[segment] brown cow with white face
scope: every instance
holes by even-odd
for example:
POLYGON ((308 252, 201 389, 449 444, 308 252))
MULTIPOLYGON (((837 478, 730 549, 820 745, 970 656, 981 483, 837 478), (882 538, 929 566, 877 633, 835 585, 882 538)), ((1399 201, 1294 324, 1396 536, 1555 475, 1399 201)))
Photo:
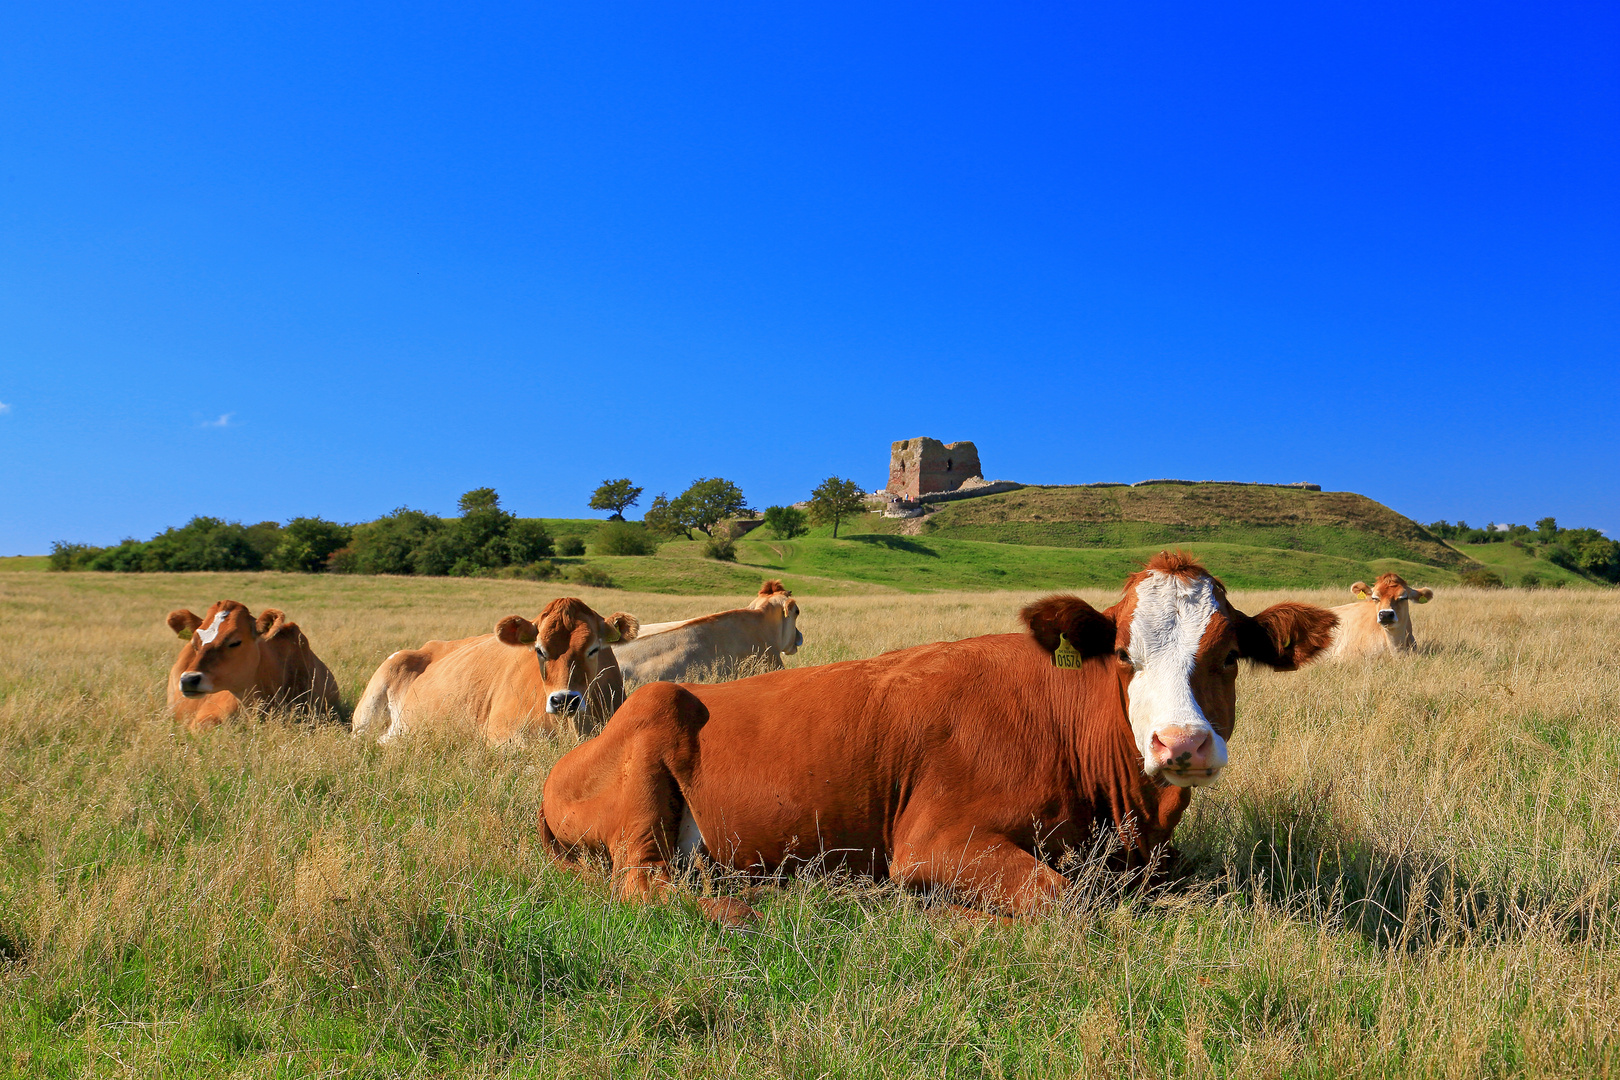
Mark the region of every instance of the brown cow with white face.
POLYGON ((1409 603, 1428 603, 1434 596, 1432 588, 1414 588, 1393 572, 1380 575, 1372 589, 1360 580, 1350 587, 1358 602, 1332 608, 1340 620, 1327 656, 1334 659, 1406 653, 1416 648, 1409 603))
MULTIPOLYGON (((1068 883, 1054 868, 1068 850, 1087 850, 1099 827, 1118 829, 1128 865, 1139 865, 1170 838, 1196 787, 1213 782, 1225 765, 1234 725, 1238 660, 1290 671, 1326 648, 1336 619, 1325 609, 1283 602, 1250 617, 1234 608, 1221 585, 1187 555, 1162 553, 1126 582, 1122 600, 1103 612, 1074 596, 1053 596, 1023 609, 1026 632, 930 644, 862 660, 780 671, 719 685, 654 683, 635 692, 595 739, 564 754, 544 783, 541 836, 557 858, 596 851, 612 859, 616 891, 627 899, 663 896, 673 862, 700 855, 747 874, 770 874, 814 859, 921 888, 940 888, 1014 913, 1033 909, 1058 896, 1068 883)), ((748 914, 738 902, 702 902, 711 915, 728 919, 748 914)))
POLYGON ((248 608, 235 600, 218 601, 201 617, 186 609, 171 610, 165 622, 185 643, 168 676, 167 701, 176 718, 185 721, 193 731, 217 725, 247 703, 299 705, 334 714, 339 706, 338 684, 324 663, 315 655, 301 629, 277 609, 264 609, 255 620, 248 608))
POLYGON ((538 731, 553 732, 560 717, 572 716, 583 731, 598 728, 624 700, 623 680, 613 654, 612 643, 634 639, 638 626, 636 618, 620 611, 605 619, 576 597, 553 599, 533 621, 514 615, 500 619, 492 634, 450 641, 428 641, 421 649, 396 651, 373 674, 354 713, 353 732, 358 736, 376 732, 384 743, 431 725, 477 730, 491 743, 502 743, 538 731))

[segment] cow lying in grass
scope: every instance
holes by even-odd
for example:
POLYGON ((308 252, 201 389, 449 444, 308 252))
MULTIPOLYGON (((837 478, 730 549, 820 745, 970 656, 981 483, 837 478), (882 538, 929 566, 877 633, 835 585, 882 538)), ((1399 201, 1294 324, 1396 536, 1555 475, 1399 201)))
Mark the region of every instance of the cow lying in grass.
MULTIPOLYGON (((939 888, 1006 912, 1029 912, 1058 896, 1068 883, 1053 867, 1068 850, 1089 848, 1100 825, 1119 831, 1126 865, 1140 865, 1168 841, 1196 786, 1213 782, 1225 765, 1234 723, 1238 660, 1290 671, 1327 647, 1336 619, 1327 609, 1281 603, 1250 617, 1232 607, 1222 586, 1188 555, 1162 553, 1126 581, 1122 600, 1100 613, 1076 596, 1053 596, 1024 608, 1025 632, 919 646, 867 659, 777 672, 715 685, 651 684, 634 693, 597 738, 564 754, 545 782, 539 827, 554 857, 599 853, 611 859, 618 895, 642 900, 666 893, 675 861, 700 855, 740 872, 764 875, 815 859, 917 888, 939 888)), ((709 914, 728 919, 749 914, 738 901, 704 901, 709 914)))
POLYGON ((477 731, 491 743, 500 743, 538 731, 551 734, 560 718, 571 715, 582 730, 596 729, 624 700, 623 684, 612 645, 635 638, 639 625, 633 616, 620 612, 604 618, 578 598, 553 599, 533 622, 513 614, 498 621, 493 633, 451 641, 429 641, 420 648, 393 653, 373 674, 354 713, 354 735, 378 734, 382 743, 431 725, 477 731))
POLYGON ((335 713, 340 702, 337 683, 324 663, 316 656, 303 632, 278 609, 266 609, 255 619, 247 607, 234 600, 218 601, 200 617, 186 609, 171 610, 166 619, 168 627, 185 641, 168 677, 167 702, 175 717, 195 731, 217 725, 247 704, 288 705, 335 713))
POLYGON ((1359 581, 1350 587, 1356 602, 1331 609, 1340 620, 1327 656, 1334 659, 1404 653, 1416 648, 1409 603, 1427 603, 1434 597, 1432 588, 1412 588, 1396 573, 1385 573, 1379 577, 1372 588, 1359 581))
POLYGON ((782 667, 782 656, 795 653, 804 640, 796 625, 800 606, 778 580, 768 580, 748 607, 707 615, 684 621, 643 626, 635 640, 613 650, 623 677, 627 682, 671 681, 686 678, 691 670, 727 665, 734 672, 738 664, 756 657, 768 670, 782 667))

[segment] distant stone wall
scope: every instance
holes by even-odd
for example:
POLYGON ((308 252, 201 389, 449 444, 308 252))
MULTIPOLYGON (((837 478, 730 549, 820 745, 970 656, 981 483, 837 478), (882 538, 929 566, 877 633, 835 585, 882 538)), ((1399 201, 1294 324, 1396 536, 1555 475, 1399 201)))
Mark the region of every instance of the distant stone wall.
POLYGON ((1194 486, 1206 484, 1229 484, 1241 486, 1254 486, 1294 488, 1312 491, 1322 491, 1320 484, 1306 482, 1278 483, 1234 481, 1196 481, 1172 479, 1153 479, 1134 482, 1129 486, 1172 485, 1194 486))
POLYGON ((885 490, 893 495, 912 500, 931 494, 956 491, 970 478, 982 478, 982 471, 976 446, 968 441, 945 444, 936 439, 921 437, 897 441, 892 444, 889 479, 885 490))

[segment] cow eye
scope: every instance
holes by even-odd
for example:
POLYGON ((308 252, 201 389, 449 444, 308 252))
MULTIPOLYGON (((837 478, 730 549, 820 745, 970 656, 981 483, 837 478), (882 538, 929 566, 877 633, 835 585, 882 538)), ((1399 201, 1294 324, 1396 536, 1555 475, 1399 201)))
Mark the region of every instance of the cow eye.
POLYGON ((599 652, 601 647, 599 644, 590 648, 587 653, 587 657, 594 656, 599 652))
POLYGON ((1116 650, 1117 659, 1122 663, 1127 664, 1133 664, 1128 650, 1123 648, 1116 650))
POLYGON ((542 647, 536 644, 535 650, 539 657, 543 661, 548 661, 551 659, 542 647))
POLYGON ((234 648, 239 647, 243 642, 239 639, 229 642, 227 648, 234 648))
POLYGON ((1229 668, 1236 666, 1239 658, 1238 650, 1234 649, 1229 652, 1223 664, 1229 668))

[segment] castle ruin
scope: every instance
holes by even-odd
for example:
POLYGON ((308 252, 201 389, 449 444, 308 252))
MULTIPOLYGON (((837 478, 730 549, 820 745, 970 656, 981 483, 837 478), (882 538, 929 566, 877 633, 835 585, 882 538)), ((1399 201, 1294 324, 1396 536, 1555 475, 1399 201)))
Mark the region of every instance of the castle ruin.
POLYGON ((936 439, 923 437, 892 442, 890 469, 886 491, 891 495, 913 501, 924 495, 955 491, 968 479, 983 477, 977 450, 973 442, 967 441, 945 444, 936 439))

